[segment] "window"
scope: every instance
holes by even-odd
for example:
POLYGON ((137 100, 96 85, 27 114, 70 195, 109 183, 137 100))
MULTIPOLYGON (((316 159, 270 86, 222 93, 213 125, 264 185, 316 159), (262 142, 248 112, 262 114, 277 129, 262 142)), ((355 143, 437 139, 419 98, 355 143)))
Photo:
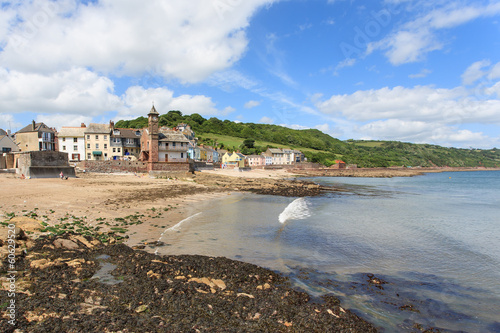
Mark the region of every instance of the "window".
POLYGON ((99 149, 99 144, 97 142, 95 145, 96 149, 99 149))
POLYGON ((95 139, 98 140, 99 139, 99 135, 95 135, 95 139))
POLYGON ((74 137, 76 138, 73 138, 73 142, 76 143, 78 142, 78 138, 74 137))
POLYGON ((183 153, 181 153, 181 158, 183 158, 183 153))
POLYGON ((90 147, 90 143, 87 144, 87 149, 88 149, 92 148, 90 147))
POLYGON ((121 148, 117 148, 117 152, 120 153, 121 152, 121 148))
POLYGON ((107 149, 107 144, 104 144, 104 149, 107 149))
POLYGON ((76 145, 74 145, 73 148, 74 151, 77 151, 78 150, 78 146, 76 145))
POLYGON ((172 145, 174 148, 176 146, 176 142, 173 142, 172 145))
POLYGON ((91 155, 89 152, 87 155, 87 159, 90 160, 91 160, 91 155))
POLYGON ((62 146, 62 150, 65 151, 66 150, 66 146, 62 146))
POLYGON ((90 140, 90 135, 87 135, 87 140, 90 140))
POLYGON ((113 153, 117 152, 116 151, 116 148, 113 148, 113 153))
POLYGON ((104 140, 107 140, 107 135, 104 135, 104 140))
POLYGON ((65 137, 64 138, 63 136, 62 141, 65 142, 65 137))

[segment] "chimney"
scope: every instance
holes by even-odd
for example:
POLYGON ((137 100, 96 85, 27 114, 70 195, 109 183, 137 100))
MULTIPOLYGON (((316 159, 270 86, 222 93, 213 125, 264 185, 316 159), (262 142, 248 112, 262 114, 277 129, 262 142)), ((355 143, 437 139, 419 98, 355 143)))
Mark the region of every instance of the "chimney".
POLYGON ((32 121, 32 131, 35 131, 36 125, 35 121, 33 119, 32 121))
POLYGON ((111 130, 114 130, 114 122, 110 120, 110 126, 111 130))
POLYGON ((86 128, 86 127, 85 123, 81 123, 81 128, 86 128))

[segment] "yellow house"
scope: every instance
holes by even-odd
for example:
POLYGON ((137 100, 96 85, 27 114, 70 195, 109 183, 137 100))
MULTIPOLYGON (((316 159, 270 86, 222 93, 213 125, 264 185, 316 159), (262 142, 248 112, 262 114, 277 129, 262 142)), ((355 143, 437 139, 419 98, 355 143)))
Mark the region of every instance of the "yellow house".
POLYGON ((245 156, 239 153, 234 152, 232 153, 226 152, 222 157, 222 164, 232 168, 237 167, 241 167, 241 168, 245 167, 245 156))

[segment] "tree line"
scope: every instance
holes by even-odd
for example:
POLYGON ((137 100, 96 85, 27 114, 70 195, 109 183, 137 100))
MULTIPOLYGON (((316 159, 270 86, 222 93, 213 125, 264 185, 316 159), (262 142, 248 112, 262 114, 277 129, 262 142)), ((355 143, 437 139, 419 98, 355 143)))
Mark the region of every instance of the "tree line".
MULTIPOLYGON (((361 167, 419 166, 426 167, 431 166, 474 167, 478 166, 491 167, 500 166, 500 152, 495 148, 487 150, 450 148, 427 144, 417 144, 394 141, 385 141, 371 142, 369 146, 366 141, 352 140, 342 141, 315 129, 296 130, 276 125, 234 122, 213 117, 207 119, 196 113, 189 115, 183 115, 181 111, 174 110, 159 116, 159 126, 174 127, 181 123, 189 124, 195 133, 200 136, 206 133, 229 136, 243 139, 243 144, 238 147, 225 147, 229 148, 239 148, 243 154, 258 154, 269 146, 256 146, 255 141, 262 141, 282 145, 303 151, 309 161, 316 162, 329 166, 339 159, 349 164, 356 164, 361 167)), ((132 120, 120 120, 114 125, 118 128, 144 128, 148 126, 148 119, 142 116, 132 120)), ((224 147, 224 142, 218 143, 224 147)))

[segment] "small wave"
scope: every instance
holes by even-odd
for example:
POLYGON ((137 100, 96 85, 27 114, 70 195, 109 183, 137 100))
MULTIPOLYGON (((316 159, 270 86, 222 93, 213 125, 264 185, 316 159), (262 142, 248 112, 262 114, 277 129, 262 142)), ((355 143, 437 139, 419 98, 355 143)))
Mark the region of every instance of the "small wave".
POLYGON ((283 224, 289 220, 298 220, 305 219, 311 216, 310 210, 309 209, 308 204, 305 198, 298 198, 289 204, 279 216, 279 222, 283 224))
POLYGON ((199 212, 179 222, 175 225, 167 229, 166 229, 164 233, 168 231, 178 231, 181 225, 185 222, 201 214, 203 212, 199 212))

